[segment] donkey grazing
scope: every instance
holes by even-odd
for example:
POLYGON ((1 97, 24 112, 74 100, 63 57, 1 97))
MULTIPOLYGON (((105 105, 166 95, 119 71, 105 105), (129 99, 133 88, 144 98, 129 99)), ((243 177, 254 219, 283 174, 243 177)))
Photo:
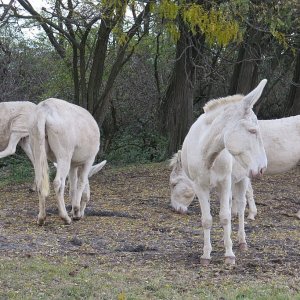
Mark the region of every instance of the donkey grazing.
MULTIPOLYGON (((190 204, 193 200, 195 196, 195 194, 192 181, 189 179, 182 169, 181 158, 181 151, 179 150, 173 157, 170 161, 170 166, 172 169, 170 176, 171 204, 175 211, 182 213, 187 213, 187 209, 190 204)), ((239 226, 238 233, 239 247, 242 251, 247 249, 247 245, 246 238, 244 223, 244 213, 247 200, 251 197, 251 189, 248 188, 252 186, 249 177, 244 177, 243 172, 240 165, 234 160, 233 162, 232 177, 232 196, 235 201, 232 202, 236 204, 236 213, 239 219, 239 226)), ((217 161, 214 163, 217 164, 217 161)))
POLYGON ((248 176, 254 177, 262 174, 267 166, 267 160, 256 116, 252 110, 253 106, 260 97, 267 80, 262 80, 258 86, 250 93, 241 99, 237 96, 231 96, 224 98, 209 101, 204 108, 205 113, 200 116, 190 129, 184 141, 181 154, 182 168, 185 173, 191 181, 195 192, 199 200, 202 214, 202 223, 204 234, 204 243, 203 254, 201 258, 201 263, 205 265, 209 263, 211 258, 210 255, 212 249, 210 239, 210 231, 212 224, 212 217, 210 211, 209 195, 211 187, 216 187, 220 201, 220 220, 224 230, 225 259, 225 263, 235 264, 235 257, 232 250, 231 231, 231 213, 230 206, 233 178, 235 183, 235 192, 238 197, 240 202, 244 203, 248 176))
POLYGON ((65 206, 64 199, 65 180, 69 173, 70 187, 70 193, 72 200, 72 214, 74 220, 80 219, 84 212, 85 204, 81 200, 83 192, 88 181, 88 175, 100 145, 100 135, 99 128, 96 122, 89 112, 83 108, 60 99, 50 98, 39 103, 36 108, 35 116, 33 126, 30 132, 31 147, 33 151, 35 175, 35 179, 39 197, 39 206, 38 225, 44 224, 46 217, 45 200, 49 192, 49 182, 47 156, 52 161, 57 163, 57 170, 54 182, 54 188, 57 196, 59 215, 66 224, 70 224, 71 220, 67 213, 65 206))
POLYGON ((31 151, 29 143, 29 131, 33 121, 32 117, 36 106, 35 104, 27 101, 18 101, 14 102, 4 102, 0 103, 0 159, 13 154, 16 152, 16 146, 19 145, 24 151, 32 163, 33 163, 32 151, 31 151))

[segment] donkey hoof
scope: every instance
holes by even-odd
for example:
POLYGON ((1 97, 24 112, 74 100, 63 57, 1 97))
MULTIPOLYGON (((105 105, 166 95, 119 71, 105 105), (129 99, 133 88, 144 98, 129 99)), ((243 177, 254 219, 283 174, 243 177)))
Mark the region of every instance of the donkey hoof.
POLYGON ((64 222, 65 225, 70 225, 72 222, 71 218, 69 216, 67 217, 61 217, 61 218, 64 222))
POLYGON ((204 258, 200 258, 200 264, 203 266, 208 266, 209 265, 211 260, 209 259, 204 258))
POLYGON ((38 216, 37 220, 37 224, 40 226, 45 225, 45 218, 39 218, 38 216))
POLYGON ((239 250, 242 251, 247 251, 248 249, 247 243, 240 243, 239 246, 239 250))
POLYGON ((255 221, 253 220, 255 220, 255 216, 257 215, 249 213, 249 214, 247 218, 247 219, 255 221))
POLYGON ((233 256, 228 256, 226 257, 225 258, 225 264, 230 265, 235 265, 235 257, 233 256))
POLYGON ((186 210, 182 208, 178 208, 180 209, 176 210, 177 213, 181 215, 187 215, 187 208, 186 210))

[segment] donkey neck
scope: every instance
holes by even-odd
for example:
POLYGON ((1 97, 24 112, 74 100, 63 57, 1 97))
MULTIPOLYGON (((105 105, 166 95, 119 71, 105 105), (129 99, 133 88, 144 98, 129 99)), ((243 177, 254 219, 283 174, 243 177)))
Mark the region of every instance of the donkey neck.
POLYGON ((212 166, 216 158, 219 154, 225 147, 224 141, 224 137, 223 128, 220 126, 211 126, 208 133, 206 138, 202 145, 202 154, 204 158, 205 163, 205 167, 209 170, 212 166))
POLYGON ((231 126, 234 122, 235 118, 234 113, 234 107, 232 110, 229 106, 225 111, 223 107, 222 111, 218 108, 208 114, 207 122, 208 128, 206 136, 202 145, 202 153, 205 159, 207 169, 211 168, 215 160, 221 151, 225 149, 224 136, 226 129, 231 126))

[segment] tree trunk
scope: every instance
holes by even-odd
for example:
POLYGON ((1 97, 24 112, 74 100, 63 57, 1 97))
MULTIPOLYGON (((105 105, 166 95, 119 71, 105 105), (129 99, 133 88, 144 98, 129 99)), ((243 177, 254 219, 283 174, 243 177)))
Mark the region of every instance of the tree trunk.
POLYGON ((109 22, 102 19, 100 27, 98 31, 98 35, 96 45, 94 52, 94 56, 92 62, 93 62, 89 79, 88 86, 88 90, 87 109, 91 112, 93 112, 94 107, 97 102, 99 98, 100 90, 102 85, 104 70, 104 66, 107 50, 110 33, 113 27, 108 26, 109 22))
POLYGON ((262 41, 263 33, 259 32, 252 28, 248 26, 246 33, 245 42, 241 45, 239 50, 237 59, 231 79, 230 85, 228 93, 231 95, 239 93, 242 94, 246 94, 250 92, 257 85, 258 77, 258 66, 261 60, 261 55, 262 41))
POLYGON ((296 59, 294 71, 292 80, 287 98, 287 107, 285 111, 285 115, 288 116, 296 115, 300 114, 300 49, 298 49, 296 59))
POLYGON ((231 78, 230 85, 228 93, 230 95, 234 95, 235 93, 236 95, 239 78, 241 72, 242 62, 244 58, 245 54, 245 48, 244 44, 241 44, 238 51, 238 55, 236 63, 235 63, 233 72, 231 78))
POLYGON ((167 152, 168 157, 169 156, 178 151, 193 121, 193 90, 192 80, 194 72, 194 66, 192 62, 192 51, 190 45, 191 35, 186 28, 181 19, 179 25, 181 34, 177 43, 175 63, 166 93, 160 104, 159 111, 160 117, 159 115, 160 128, 161 132, 168 137, 169 141, 167 152))
MULTIPOLYGON (((150 5, 148 2, 143 11, 139 14, 134 23, 127 33, 127 41, 124 45, 119 48, 116 58, 112 66, 106 83, 104 87, 101 96, 97 97, 97 102, 94 101, 94 104, 92 110, 94 118, 95 118, 100 126, 101 126, 104 120, 109 104, 109 99, 111 90, 117 77, 123 66, 128 60, 131 56, 133 52, 134 46, 132 50, 126 57, 126 52, 129 46, 132 39, 138 31, 143 21, 150 13, 150 5)), ((137 41, 137 44, 141 40, 142 36, 137 41)), ((96 99, 95 92, 93 96, 95 100, 96 99)))

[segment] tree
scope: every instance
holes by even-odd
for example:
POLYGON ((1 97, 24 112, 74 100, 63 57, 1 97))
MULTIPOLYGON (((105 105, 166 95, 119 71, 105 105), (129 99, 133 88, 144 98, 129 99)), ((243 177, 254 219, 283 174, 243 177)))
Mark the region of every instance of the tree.
POLYGON ((178 150, 193 121, 193 100, 194 88, 193 79, 195 71, 195 67, 194 62, 198 53, 194 48, 196 43, 203 41, 203 39, 196 40, 182 20, 179 16, 179 24, 180 36, 177 42, 175 61, 173 69, 167 89, 165 94, 161 101, 159 110, 161 123, 161 130, 164 134, 168 135, 169 141, 167 152, 169 156, 178 150))
MULTIPOLYGON (((274 87, 286 74, 286 71, 280 70, 276 78, 272 78, 275 73, 276 68, 280 67, 280 60, 283 61, 284 56, 291 54, 290 50, 295 48, 293 41, 294 37, 300 35, 296 28, 299 28, 299 22, 297 16, 297 9, 293 9, 295 4, 295 0, 286 1, 283 3, 278 3, 278 1, 270 1, 269 5, 266 1, 252 0, 249 3, 249 8, 246 15, 243 18, 246 28, 243 41, 239 47, 237 58, 230 81, 229 92, 230 95, 238 93, 246 94, 250 91, 257 85, 259 74, 259 68, 262 62, 266 60, 266 56, 271 62, 272 74, 269 75, 269 80, 274 80, 270 86, 274 87), (281 59, 277 58, 281 55, 281 59)), ((292 84, 289 97, 289 109, 291 108, 295 91, 294 85, 292 84)), ((256 113, 258 113, 262 104, 263 96, 256 105, 256 113)), ((264 95, 269 94, 271 88, 266 88, 264 95)), ((294 77, 297 81, 297 72, 295 69, 294 77)), ((266 69, 263 76, 266 77, 266 69)))
POLYGON ((175 61, 173 69, 166 92, 159 105, 160 123, 161 132, 167 136, 169 140, 167 154, 170 156, 179 149, 193 121, 193 110, 195 74, 195 69, 201 60, 203 48, 205 44, 211 46, 214 44, 225 46, 231 41, 239 38, 237 23, 231 18, 226 6, 219 5, 218 1, 187 1, 181 2, 181 5, 177 5, 170 1, 164 1, 168 13, 163 12, 162 15, 167 25, 169 24, 169 31, 171 35, 177 39, 175 61), (167 23, 176 21, 177 27, 172 23, 167 23))
POLYGON ((290 84, 290 88, 288 93, 286 102, 287 104, 285 113, 286 115, 287 116, 300 114, 300 45, 299 45, 295 59, 294 70, 292 80, 290 84))
POLYGON ((238 93, 242 94, 246 94, 250 92, 257 85, 258 79, 258 68, 260 63, 262 59, 263 39, 263 33, 249 26, 248 26, 246 31, 244 40, 239 47, 237 58, 237 61, 234 67, 229 88, 228 94, 233 95, 238 93))
POLYGON ((141 31, 141 25, 146 17, 150 12, 150 4, 149 2, 144 5, 137 5, 137 11, 139 11, 132 24, 127 24, 123 26, 126 12, 128 5, 128 1, 101 1, 101 3, 90 1, 66 0, 54 0, 49 8, 44 8, 41 13, 37 12, 28 0, 17 0, 24 10, 22 12, 17 5, 13 5, 13 16, 22 19, 29 19, 39 24, 43 29, 52 45, 62 59, 66 60, 66 64, 72 71, 74 86, 74 102, 88 109, 94 116, 101 126, 104 119, 109 100, 109 95, 118 74, 123 65, 127 62, 134 50, 135 45, 138 44, 144 35, 141 31), (115 47, 115 55, 113 59, 110 63, 110 69, 107 68, 107 58, 112 35, 118 36, 119 42, 115 47), (71 52, 71 60, 68 56, 68 52, 71 52), (138 32, 140 35, 136 36, 138 32))

